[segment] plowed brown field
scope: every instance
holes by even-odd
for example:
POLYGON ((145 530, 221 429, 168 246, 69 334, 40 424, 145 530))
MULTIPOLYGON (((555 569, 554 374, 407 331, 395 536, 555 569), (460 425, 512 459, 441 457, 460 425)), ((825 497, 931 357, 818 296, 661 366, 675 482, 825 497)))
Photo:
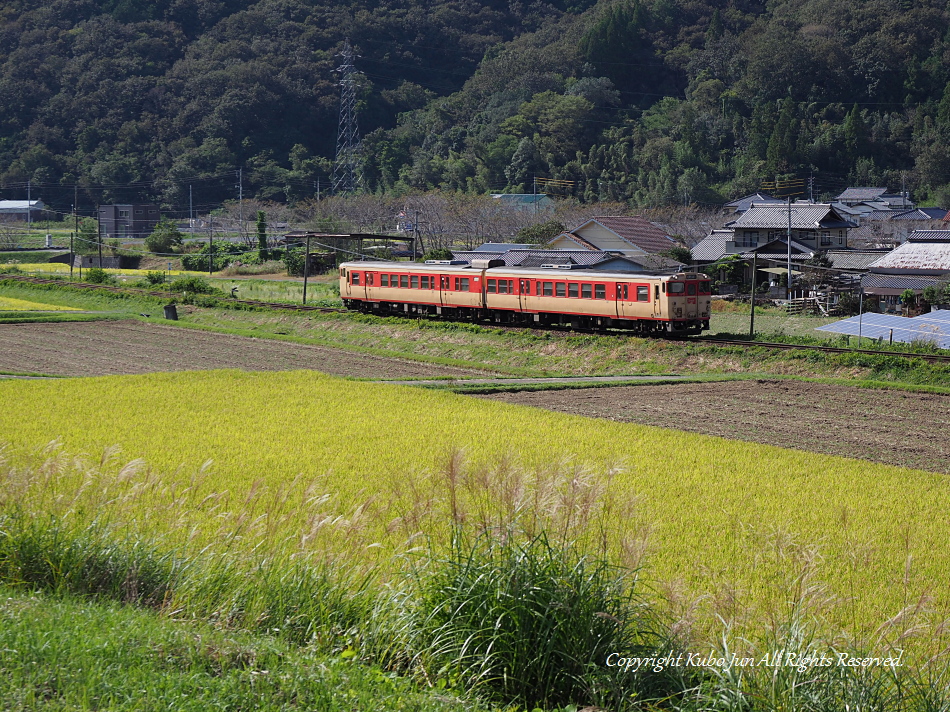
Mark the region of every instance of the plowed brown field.
POLYGON ((135 321, 17 324, 0 325, 0 371, 71 376, 115 375, 153 372, 231 368, 250 370, 278 370, 311 369, 334 375, 371 378, 429 378, 437 376, 486 375, 480 372, 344 351, 337 349, 269 339, 257 339, 135 321))
POLYGON ((950 395, 871 389, 793 381, 765 381, 644 386, 491 394, 487 398, 580 415, 659 426, 822 453, 832 454, 939 472, 950 471, 950 395))

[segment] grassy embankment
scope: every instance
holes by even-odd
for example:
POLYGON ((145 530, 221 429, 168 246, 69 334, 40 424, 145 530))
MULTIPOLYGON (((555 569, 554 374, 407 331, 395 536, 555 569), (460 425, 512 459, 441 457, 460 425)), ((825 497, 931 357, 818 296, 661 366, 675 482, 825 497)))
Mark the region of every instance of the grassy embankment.
MULTIPOLYGON (((425 320, 385 318, 357 314, 288 313, 221 308, 197 308, 181 315, 179 325, 248 336, 281 339, 383 355, 464 366, 474 366, 512 375, 539 376, 658 374, 747 374, 841 379, 892 384, 906 383, 921 386, 950 386, 950 367, 899 357, 856 354, 824 354, 811 351, 782 351, 706 345, 700 341, 677 342, 612 335, 571 334, 567 332, 503 329, 487 326, 425 320)), ((154 313, 163 300, 138 296, 94 293, 57 287, 48 289, 9 282, 0 285, 0 295, 88 309, 110 311, 136 318, 141 313, 154 313)), ((325 279, 313 288, 315 300, 332 293, 333 283, 325 279)), ((893 351, 906 351, 913 347, 894 345, 893 351)), ((765 334, 766 340, 784 337, 765 334)), ((250 289, 243 281, 238 287, 250 289)))
POLYGON ((460 700, 451 695, 420 691, 407 680, 359 663, 354 658, 301 647, 271 636, 223 629, 208 622, 182 620, 110 602, 0 588, 0 706, 13 710, 59 709, 133 711, 190 711, 254 709, 262 712, 294 710, 341 712, 355 709, 409 712, 440 712, 479 709, 473 700, 460 700))

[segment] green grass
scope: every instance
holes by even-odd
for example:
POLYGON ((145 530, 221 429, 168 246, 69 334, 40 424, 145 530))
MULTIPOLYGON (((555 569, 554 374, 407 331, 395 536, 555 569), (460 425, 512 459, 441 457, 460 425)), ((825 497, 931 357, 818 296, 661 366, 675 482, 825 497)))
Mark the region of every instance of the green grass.
MULTIPOLYGON (((224 299, 221 308, 201 308, 180 317, 179 325, 238 335, 280 339, 434 363, 470 367, 521 376, 549 376, 702 374, 750 374, 828 378, 849 378, 930 386, 950 386, 950 366, 899 357, 854 354, 827 354, 805 350, 778 351, 764 348, 726 347, 705 344, 700 340, 674 342, 617 335, 601 335, 497 328, 485 325, 372 316, 355 313, 302 313, 244 309, 235 304, 228 308, 224 299)), ((136 318, 139 313, 153 313, 164 299, 77 290, 55 286, 45 289, 11 281, 0 283, 0 295, 122 314, 136 318)), ((764 340, 790 340, 779 334, 760 334, 764 340)), ((883 349, 907 352, 912 345, 897 345, 883 349)))
MULTIPOLYGON (((269 302, 283 302, 301 305, 303 294, 303 278, 276 280, 239 278, 221 278, 216 275, 211 281, 216 287, 229 294, 232 286, 238 287, 237 298, 269 302)), ((319 276, 308 279, 307 303, 313 305, 343 307, 339 294, 338 279, 324 276, 319 276)))
POLYGON ((436 712, 478 709, 477 703, 436 691, 422 691, 407 680, 340 655, 331 656, 288 644, 272 637, 222 629, 205 622, 181 620, 113 603, 0 588, 0 707, 9 710, 89 710, 140 711, 193 710, 330 711, 379 710, 406 712, 436 712))

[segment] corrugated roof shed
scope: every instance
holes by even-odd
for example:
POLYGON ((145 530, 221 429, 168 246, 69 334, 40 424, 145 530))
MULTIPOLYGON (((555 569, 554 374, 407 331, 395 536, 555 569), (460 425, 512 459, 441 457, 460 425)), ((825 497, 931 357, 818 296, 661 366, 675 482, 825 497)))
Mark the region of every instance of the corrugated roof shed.
POLYGON ((927 287, 932 286, 943 285, 943 281, 934 277, 927 277, 907 275, 890 275, 869 273, 863 277, 862 282, 865 291, 872 293, 884 293, 880 290, 887 290, 892 293, 898 293, 907 289, 916 290, 922 290, 927 287))
POLYGON ((654 254, 666 251, 678 244, 662 230, 644 218, 637 216, 599 216, 592 219, 612 231, 623 239, 648 253, 654 254))
POLYGON ((23 211, 24 212, 29 208, 35 210, 39 210, 45 207, 41 200, 33 200, 29 201, 25 200, 0 200, 0 211, 17 212, 23 211))
POLYGON ((871 264, 868 268, 873 272, 885 273, 890 272, 925 275, 950 272, 950 241, 932 242, 909 241, 904 243, 871 264))
POLYGON ((780 205, 754 206, 726 226, 735 229, 782 229, 788 226, 790 212, 792 229, 807 230, 857 227, 856 225, 845 219, 828 204, 793 204, 789 207, 780 205))

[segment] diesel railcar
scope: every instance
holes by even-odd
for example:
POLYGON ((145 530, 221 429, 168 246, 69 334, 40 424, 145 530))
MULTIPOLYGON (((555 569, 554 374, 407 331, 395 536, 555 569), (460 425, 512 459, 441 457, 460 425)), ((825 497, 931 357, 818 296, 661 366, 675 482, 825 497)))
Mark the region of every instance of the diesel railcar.
POLYGON ((656 274, 590 271, 558 267, 514 268, 446 262, 419 263, 381 262, 350 262, 339 265, 339 281, 341 298, 347 308, 366 312, 395 315, 437 315, 447 319, 482 321, 529 326, 564 325, 579 329, 623 329, 646 335, 696 335, 709 328, 711 284, 708 276, 698 273, 656 274))

